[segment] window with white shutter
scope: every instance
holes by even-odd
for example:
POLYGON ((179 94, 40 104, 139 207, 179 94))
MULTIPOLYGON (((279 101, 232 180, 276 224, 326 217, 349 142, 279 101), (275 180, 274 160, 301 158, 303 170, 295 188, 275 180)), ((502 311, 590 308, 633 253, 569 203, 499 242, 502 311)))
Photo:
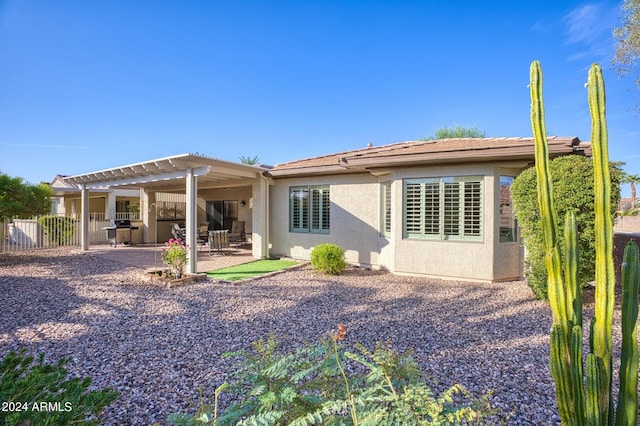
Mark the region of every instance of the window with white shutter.
POLYGON ((403 187, 403 220, 404 238, 451 240, 466 240, 477 241, 482 240, 483 196, 483 177, 442 177, 441 178, 405 179, 403 187))

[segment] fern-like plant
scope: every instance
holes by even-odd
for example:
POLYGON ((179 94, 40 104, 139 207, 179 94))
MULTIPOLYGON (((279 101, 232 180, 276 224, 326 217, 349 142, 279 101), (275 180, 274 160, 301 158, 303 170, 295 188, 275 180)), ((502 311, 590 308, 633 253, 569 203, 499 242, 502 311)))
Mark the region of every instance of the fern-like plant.
POLYGON ((0 412, 0 425, 95 425, 100 424, 97 415, 108 405, 117 398, 118 393, 108 389, 88 391, 92 378, 68 378, 65 366, 70 362, 70 358, 64 358, 53 364, 46 363, 44 353, 34 362, 34 356, 27 356, 25 349, 17 352, 9 352, 0 363, 0 400, 3 404, 3 408, 0 412))
POLYGON ((253 351, 231 353, 224 356, 239 358, 238 368, 234 374, 235 381, 232 386, 240 397, 240 401, 232 405, 220 416, 212 416, 216 409, 215 401, 213 407, 203 405, 196 415, 174 414, 167 419, 172 425, 288 425, 295 426, 318 425, 432 425, 480 422, 491 410, 486 397, 473 402, 468 392, 460 385, 455 385, 438 396, 427 386, 417 365, 409 353, 399 354, 387 344, 377 343, 374 350, 370 351, 362 345, 355 344, 356 352, 347 351, 340 342, 344 338, 346 330, 342 324, 337 332, 313 345, 306 345, 285 354, 277 353, 277 339, 273 336, 253 343, 253 351), (468 400, 466 404, 455 403, 461 396, 468 400))

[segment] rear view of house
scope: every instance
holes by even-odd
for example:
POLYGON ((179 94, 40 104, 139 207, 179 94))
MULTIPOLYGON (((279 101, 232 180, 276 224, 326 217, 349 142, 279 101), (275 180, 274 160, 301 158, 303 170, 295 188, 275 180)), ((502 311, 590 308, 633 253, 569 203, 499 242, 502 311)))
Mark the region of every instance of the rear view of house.
MULTIPOLYGON (((395 273, 443 278, 493 282, 519 279, 523 276, 522 263, 523 252, 511 203, 510 186, 514 178, 534 163, 534 142, 532 138, 465 138, 399 143, 321 156, 279 164, 273 167, 244 165, 194 154, 183 154, 62 178, 77 188, 82 216, 82 250, 89 250, 88 228, 91 192, 138 189, 140 193, 140 243, 167 241, 172 223, 183 222, 190 251, 188 269, 195 273, 198 227, 205 223, 207 229, 229 228, 233 222, 243 222, 255 258, 282 255, 308 260, 314 247, 322 243, 334 243, 345 249, 347 262, 373 268, 383 268, 395 273), (182 207, 166 209, 161 194, 183 197, 182 207)), ((550 157, 566 155, 590 155, 590 145, 571 137, 548 137, 550 157)))
MULTIPOLYGON (((311 158, 277 165, 268 172, 273 180, 270 197, 270 219, 271 253, 306 259, 317 244, 329 242, 345 248, 347 262, 368 267, 389 269, 393 273, 479 281, 507 281, 522 278, 522 248, 510 198, 510 185, 515 177, 534 163, 533 138, 466 138, 400 143, 311 158)), ((590 154, 590 145, 573 138, 549 137, 549 150, 552 157, 570 154, 590 154)))

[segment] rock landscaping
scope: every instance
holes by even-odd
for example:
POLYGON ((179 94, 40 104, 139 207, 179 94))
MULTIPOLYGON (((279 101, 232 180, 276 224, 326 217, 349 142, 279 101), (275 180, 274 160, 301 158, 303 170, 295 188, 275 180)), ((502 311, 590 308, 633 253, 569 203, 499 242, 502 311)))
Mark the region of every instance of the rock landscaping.
MULTIPOLYGON (((554 389, 548 366, 550 311, 546 304, 536 300, 524 282, 484 284, 395 276, 388 273, 349 267, 343 275, 328 277, 315 272, 308 266, 234 285, 205 280, 167 289, 143 278, 139 269, 90 254, 79 254, 68 249, 5 253, 0 258, 0 356, 23 347, 31 354, 44 352, 50 361, 69 356, 73 357, 68 369, 73 375, 93 377, 93 387, 117 389, 121 396, 102 413, 102 425, 163 423, 168 413, 196 411, 200 388, 205 397, 211 397, 215 388, 227 380, 234 364, 221 354, 250 348, 250 343, 275 332, 284 350, 318 339, 342 323, 347 326, 346 346, 359 342, 372 349, 376 341, 389 341, 401 352, 413 347, 414 356, 435 390, 440 391, 458 382, 478 397, 492 390, 491 405, 500 410, 491 421, 525 425, 556 424, 559 420, 556 412, 554 389)), ((222 393, 221 407, 228 405, 233 395, 222 393)))

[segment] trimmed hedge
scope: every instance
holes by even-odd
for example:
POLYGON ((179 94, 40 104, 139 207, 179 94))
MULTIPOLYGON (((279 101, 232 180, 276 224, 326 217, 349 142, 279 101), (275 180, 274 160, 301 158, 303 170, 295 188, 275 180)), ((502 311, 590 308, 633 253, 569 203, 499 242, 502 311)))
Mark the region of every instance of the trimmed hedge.
POLYGON ((340 247, 334 244, 325 243, 317 246, 311 251, 311 263, 314 268, 323 273, 330 275, 340 275, 346 268, 344 250, 340 247))
MULTIPOLYGON (((594 280, 595 271, 595 230, 593 162, 591 158, 575 155, 570 155, 554 159, 549 163, 553 186, 553 193, 560 236, 559 241, 563 241, 563 232, 565 213, 570 210, 575 210, 578 229, 578 250, 580 260, 578 274, 579 281, 583 286, 594 280)), ((544 261, 545 257, 537 197, 535 168, 529 168, 522 173, 514 180, 511 190, 516 215, 527 251, 525 262, 525 273, 528 284, 538 299, 547 300, 547 273, 544 261)), ((620 198, 620 186, 621 170, 619 164, 613 162, 610 166, 612 184, 611 199, 611 213, 613 217, 620 198)))

